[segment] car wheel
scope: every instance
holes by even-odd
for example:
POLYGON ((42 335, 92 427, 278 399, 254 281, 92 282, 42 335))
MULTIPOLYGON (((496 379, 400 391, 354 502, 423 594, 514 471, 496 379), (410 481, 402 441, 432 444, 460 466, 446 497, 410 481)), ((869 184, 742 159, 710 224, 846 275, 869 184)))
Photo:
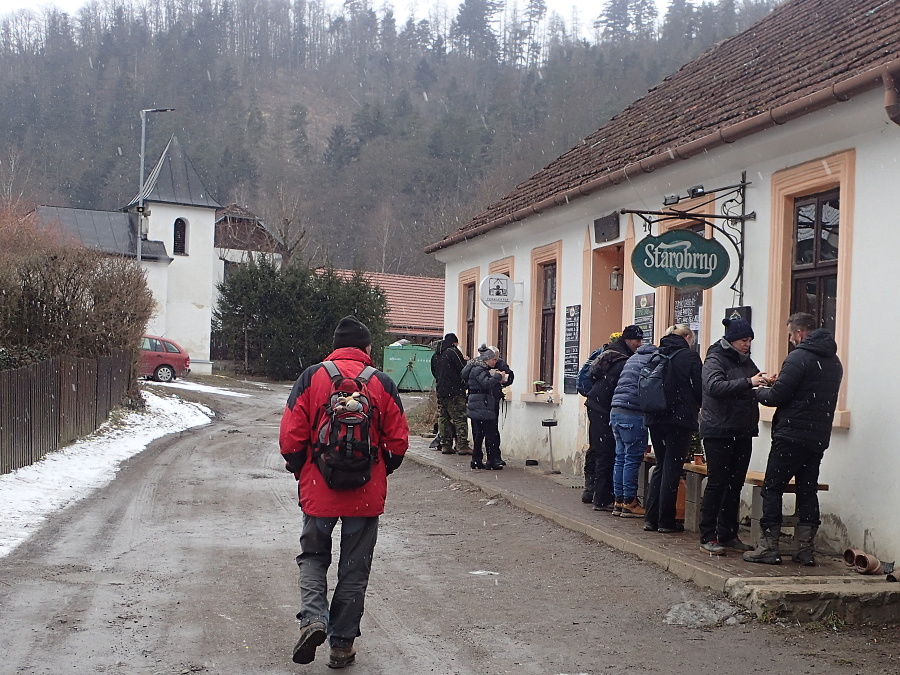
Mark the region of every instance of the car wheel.
POLYGON ((175 378, 175 374, 173 368, 167 365, 162 365, 157 367, 154 373, 154 380, 161 382, 172 382, 175 378))

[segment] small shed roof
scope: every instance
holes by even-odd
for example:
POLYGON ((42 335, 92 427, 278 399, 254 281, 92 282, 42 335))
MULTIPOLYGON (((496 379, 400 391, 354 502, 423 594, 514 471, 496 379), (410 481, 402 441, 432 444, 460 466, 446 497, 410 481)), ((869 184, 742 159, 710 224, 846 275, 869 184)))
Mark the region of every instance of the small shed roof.
MULTIPOLYGON (((137 214, 131 213, 104 211, 48 206, 39 206, 36 210, 37 216, 45 227, 59 227, 82 245, 116 255, 136 257, 137 214)), ((170 261, 163 242, 159 241, 144 240, 141 247, 142 258, 161 261, 170 261)))

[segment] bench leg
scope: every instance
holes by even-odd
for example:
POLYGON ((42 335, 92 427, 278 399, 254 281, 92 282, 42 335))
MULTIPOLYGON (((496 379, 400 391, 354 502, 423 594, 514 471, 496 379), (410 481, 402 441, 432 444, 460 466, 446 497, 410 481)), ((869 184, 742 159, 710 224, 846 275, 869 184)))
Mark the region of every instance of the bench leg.
POLYGON ((685 530, 691 532, 699 532, 700 509, 702 500, 705 477, 699 474, 688 471, 686 475, 685 516, 685 530))

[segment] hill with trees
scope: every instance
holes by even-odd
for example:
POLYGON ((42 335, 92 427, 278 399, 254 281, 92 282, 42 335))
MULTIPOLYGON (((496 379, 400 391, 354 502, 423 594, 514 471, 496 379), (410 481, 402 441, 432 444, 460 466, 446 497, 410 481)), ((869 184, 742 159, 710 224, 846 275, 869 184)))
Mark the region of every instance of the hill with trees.
POLYGON ((592 39, 582 38, 580 28, 547 11, 545 0, 526 0, 524 7, 495 0, 465 0, 454 9, 433 9, 427 18, 396 17, 390 8, 375 10, 367 0, 347 0, 337 8, 312 0, 94 0, 70 16, 49 5, 39 13, 20 11, 0 18, 0 206, 18 208, 35 203, 116 210, 137 194, 141 108, 176 107, 176 113, 148 116, 147 165, 152 165, 171 133, 176 132, 210 191, 222 203, 236 202, 252 209, 288 241, 303 241, 303 261, 406 274, 440 274, 439 266, 421 249, 458 226, 580 140, 695 55, 758 20, 778 3, 774 0, 672 1, 661 19, 652 0, 607 0, 593 26, 592 39))

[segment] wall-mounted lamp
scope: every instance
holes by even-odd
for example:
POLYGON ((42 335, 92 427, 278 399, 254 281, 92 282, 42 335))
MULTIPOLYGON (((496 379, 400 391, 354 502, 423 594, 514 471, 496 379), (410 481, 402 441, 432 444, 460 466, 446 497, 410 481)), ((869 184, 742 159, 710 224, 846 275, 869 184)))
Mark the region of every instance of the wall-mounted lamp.
POLYGON ((706 193, 702 185, 696 185, 689 188, 688 191, 690 198, 695 198, 704 196, 706 193))
POLYGON ((678 204, 680 200, 680 195, 665 195, 663 201, 664 206, 669 206, 678 204))
POLYGON ((624 276, 618 265, 614 266, 609 278, 609 291, 623 291, 624 287, 624 276))

